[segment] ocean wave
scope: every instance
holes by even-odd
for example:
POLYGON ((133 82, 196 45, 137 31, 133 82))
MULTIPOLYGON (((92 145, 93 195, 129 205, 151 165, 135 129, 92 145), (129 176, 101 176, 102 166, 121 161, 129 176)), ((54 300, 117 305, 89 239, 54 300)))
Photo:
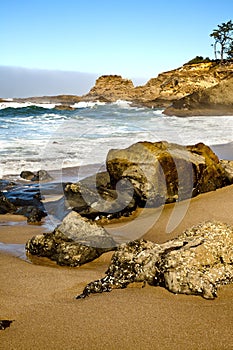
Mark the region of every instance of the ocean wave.
POLYGON ((149 141, 154 142, 164 140, 185 145, 203 142, 209 145, 227 143, 233 141, 233 128, 232 117, 190 117, 186 118, 170 117, 163 115, 161 109, 157 110, 140 107, 133 107, 126 101, 119 101, 111 104, 92 102, 80 104, 76 109, 71 111, 52 109, 47 110, 43 107, 30 105, 22 107, 11 107, 0 110, 0 174, 19 173, 23 170, 37 171, 43 168, 48 169, 58 169, 69 166, 75 166, 105 162, 108 151, 112 148, 124 148, 138 141, 149 141))
POLYGON ((84 102, 86 101, 81 101, 72 105, 70 105, 70 107, 75 108, 93 108, 95 106, 102 106, 106 104, 105 102, 95 101, 97 102, 92 101, 84 102))

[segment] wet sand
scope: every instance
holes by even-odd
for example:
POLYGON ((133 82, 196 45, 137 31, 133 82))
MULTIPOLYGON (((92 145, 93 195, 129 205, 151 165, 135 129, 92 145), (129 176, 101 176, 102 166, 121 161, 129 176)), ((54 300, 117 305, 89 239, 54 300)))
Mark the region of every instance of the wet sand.
MULTIPOLYGON (((0 225, 0 242, 7 244, 17 244, 20 249, 14 253, 0 249, 0 298, 1 302, 0 311, 0 319, 10 319, 15 320, 10 327, 0 333, 0 349, 76 349, 80 350, 85 349, 130 349, 233 349, 232 331, 233 327, 233 285, 221 287, 216 300, 210 301, 197 296, 175 295, 159 287, 149 287, 142 288, 139 283, 125 289, 91 296, 84 300, 75 300, 75 295, 79 294, 89 281, 103 277, 111 257, 112 253, 106 253, 95 261, 78 268, 59 267, 45 259, 34 260, 34 264, 22 259, 20 252, 28 238, 45 230, 44 226, 36 226, 26 225, 25 218, 8 215, 2 215, 0 225)), ((158 219, 154 219, 154 223, 144 236, 148 239, 161 242, 178 235, 183 229, 208 219, 220 220, 233 225, 232 209, 233 205, 233 185, 210 193, 203 194, 191 200, 185 215, 179 225, 170 233, 166 233, 168 220, 174 207, 170 205, 166 206, 158 219)), ((145 232, 145 225, 154 213, 149 209, 139 214, 136 220, 109 225, 107 229, 112 229, 114 234, 121 232, 123 228, 134 237, 136 231, 145 232)))

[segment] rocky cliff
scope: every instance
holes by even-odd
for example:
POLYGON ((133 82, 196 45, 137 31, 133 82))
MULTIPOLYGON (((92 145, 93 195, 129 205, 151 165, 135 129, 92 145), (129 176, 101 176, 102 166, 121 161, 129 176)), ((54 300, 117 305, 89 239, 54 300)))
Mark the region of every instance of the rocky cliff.
POLYGON ((118 75, 103 75, 96 80, 96 84, 84 98, 86 100, 97 100, 109 102, 113 102, 119 99, 126 100, 132 100, 134 97, 134 91, 135 89, 132 81, 128 79, 124 79, 118 75))
POLYGON ((182 98, 174 102, 171 106, 166 109, 164 113, 168 115, 184 116, 195 115, 233 115, 233 73, 231 73, 231 79, 225 79, 215 86, 208 88, 204 90, 200 90, 182 98))
POLYGON ((83 96, 83 100, 103 100, 113 102, 119 99, 127 100, 136 103, 145 105, 149 107, 164 107, 168 106, 173 102, 195 92, 199 92, 212 87, 218 84, 223 80, 230 78, 233 73, 233 62, 226 65, 221 65, 215 62, 207 62, 209 63, 204 63, 185 65, 177 69, 159 74, 158 77, 151 79, 143 86, 134 87, 132 81, 117 75, 105 75, 98 78, 95 85, 87 95, 83 96))

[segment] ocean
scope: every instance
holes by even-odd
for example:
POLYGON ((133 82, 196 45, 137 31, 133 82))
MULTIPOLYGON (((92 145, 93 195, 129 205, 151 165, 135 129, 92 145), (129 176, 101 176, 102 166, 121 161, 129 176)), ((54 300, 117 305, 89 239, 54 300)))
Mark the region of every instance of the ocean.
POLYGON ((138 141, 167 141, 185 145, 203 142, 209 146, 233 142, 233 120, 231 116, 211 117, 193 117, 181 118, 173 116, 166 116, 159 110, 140 107, 132 107, 127 101, 118 101, 111 104, 82 102, 74 105, 75 109, 70 111, 54 109, 54 105, 22 103, 8 102, 0 104, 0 178, 9 175, 18 175, 24 170, 37 171, 41 169, 46 170, 60 170, 70 167, 93 165, 104 166, 105 161, 108 151, 113 148, 124 148, 138 141))

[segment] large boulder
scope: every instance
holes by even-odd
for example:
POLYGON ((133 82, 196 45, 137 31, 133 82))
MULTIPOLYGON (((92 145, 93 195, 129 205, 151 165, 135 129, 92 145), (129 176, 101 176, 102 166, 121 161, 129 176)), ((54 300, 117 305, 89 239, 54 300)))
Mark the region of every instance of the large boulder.
POLYGON ((116 244, 112 237, 107 232, 104 228, 89 220, 80 216, 77 212, 71 211, 64 219, 60 226, 57 227, 53 232, 35 236, 30 239, 26 244, 26 251, 30 254, 49 258, 55 261, 60 265, 75 266, 79 266, 100 256, 104 252, 115 249, 116 244))
POLYGON ((110 150, 107 156, 106 164, 110 177, 112 187, 116 186, 118 182, 123 179, 128 179, 132 184, 137 195, 137 202, 139 205, 156 206, 167 203, 192 197, 200 193, 211 191, 229 184, 229 180, 218 158, 210 148, 202 143, 191 146, 183 146, 162 141, 153 143, 149 142, 139 142, 125 149, 120 149, 110 150))
POLYGON ((155 286, 162 286, 174 293, 193 294, 200 295, 207 299, 214 299, 217 295, 217 288, 221 285, 227 284, 233 282, 233 227, 219 222, 207 222, 193 227, 185 231, 177 238, 162 244, 158 244, 149 241, 141 240, 131 242, 121 245, 113 255, 111 262, 105 277, 99 280, 89 283, 77 298, 83 298, 92 293, 100 293, 106 291, 110 291, 114 288, 125 288, 129 284, 133 282, 143 282, 155 286))

